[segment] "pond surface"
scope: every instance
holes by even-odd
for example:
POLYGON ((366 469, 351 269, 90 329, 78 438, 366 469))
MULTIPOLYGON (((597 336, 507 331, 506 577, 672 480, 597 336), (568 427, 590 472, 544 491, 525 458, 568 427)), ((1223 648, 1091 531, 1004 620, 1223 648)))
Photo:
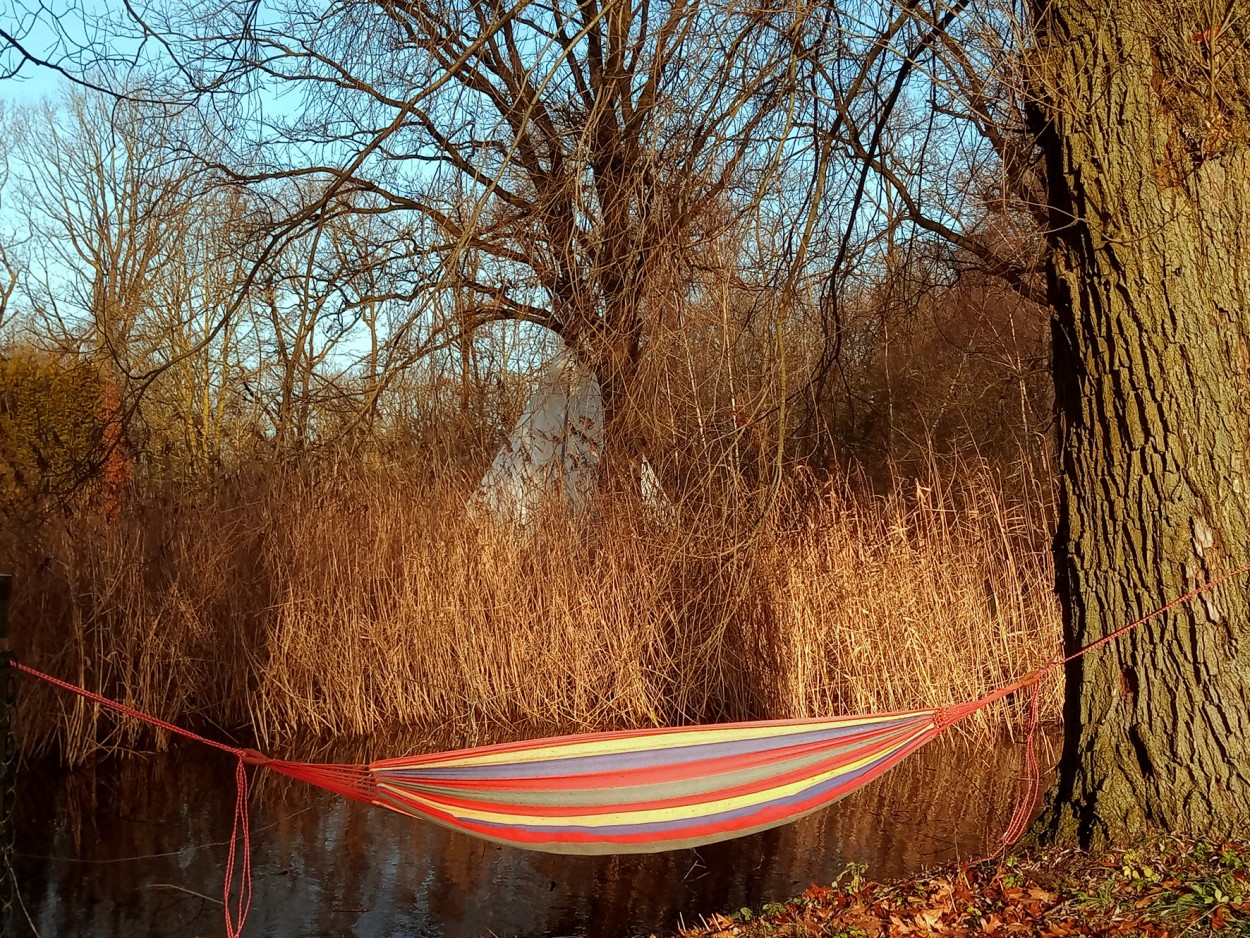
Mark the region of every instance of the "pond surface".
MULTIPOLYGON (((1012 745, 974 747, 941 741, 912 756, 884 777, 829 808, 784 828, 705 848, 641 856, 583 858, 536 854, 482 842, 383 810, 373 809, 264 772, 254 777, 251 808, 254 898, 245 934, 259 936, 629 936, 674 929, 703 915, 789 898, 815 882, 830 882, 850 863, 864 863, 873 879, 907 874, 947 860, 992 852, 1014 802, 1020 757, 1012 745)), ((222 934, 222 880, 234 800, 233 762, 227 757, 183 749, 171 754, 131 758, 83 773, 28 772, 20 785, 16 866, 23 905, 7 932, 18 936, 205 936, 222 934)))

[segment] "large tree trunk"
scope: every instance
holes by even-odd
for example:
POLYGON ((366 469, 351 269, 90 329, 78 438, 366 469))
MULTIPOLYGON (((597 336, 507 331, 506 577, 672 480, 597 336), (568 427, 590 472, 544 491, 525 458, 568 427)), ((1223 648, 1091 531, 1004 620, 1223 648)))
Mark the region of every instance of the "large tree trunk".
MULTIPOLYGON (((1037 14, 1036 42, 1027 59, 1035 125, 1044 151, 1052 253, 1048 274, 1062 471, 1055 558, 1067 648, 1073 650, 1250 558, 1250 123, 1247 0, 1234 0, 1222 28, 1201 16, 1212 4, 1101 0, 1054 0, 1037 14)), ((1067 672, 1066 736, 1057 785, 1038 827, 1043 837, 1095 847, 1163 827, 1220 836, 1250 825, 1250 614, 1246 578, 1241 578, 1072 663, 1067 672)))

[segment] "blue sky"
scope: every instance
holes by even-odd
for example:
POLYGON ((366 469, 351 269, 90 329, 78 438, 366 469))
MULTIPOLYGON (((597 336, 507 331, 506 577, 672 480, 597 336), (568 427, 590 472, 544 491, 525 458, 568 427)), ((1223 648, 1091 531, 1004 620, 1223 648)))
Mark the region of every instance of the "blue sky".
MULTIPOLYGON (((160 53, 150 43, 146 50, 140 40, 141 29, 118 0, 3 0, 0 4, 0 30, 14 38, 30 56, 61 68, 75 77, 91 81, 102 75, 118 76, 115 81, 124 82, 127 73, 160 53)), ((16 75, 0 83, 0 99, 17 104, 26 104, 57 97, 71 83, 53 67, 39 65, 29 60, 11 43, 0 37, 0 69, 6 74, 16 71, 16 75)), ((142 15, 145 7, 140 3, 134 6, 142 15)))
POLYGON ((46 99, 57 99, 67 84, 61 76, 53 70, 25 63, 17 77, 10 77, 0 83, 0 100, 11 106, 23 106, 33 104, 46 99))

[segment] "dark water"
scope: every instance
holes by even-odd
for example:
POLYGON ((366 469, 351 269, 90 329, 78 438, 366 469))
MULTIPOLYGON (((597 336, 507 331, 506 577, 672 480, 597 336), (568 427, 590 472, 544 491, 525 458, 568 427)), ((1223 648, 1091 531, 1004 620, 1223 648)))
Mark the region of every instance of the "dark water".
MULTIPOLYGON (((1012 806, 1019 761, 1012 746, 972 748, 941 742, 912 756, 888 775, 826 810, 787 827, 711 847, 645 856, 580 858, 543 855, 487 844, 382 810, 348 802, 290 780, 260 774, 252 794, 254 900, 245 933, 257 936, 406 936, 637 935, 698 921, 700 915, 783 899, 802 892, 810 882, 831 882, 848 862, 865 863, 874 879, 905 874, 945 860, 981 855, 996 839, 1012 806)), ((88 772, 25 775, 20 793, 16 868, 25 914, 19 909, 8 933, 24 936, 205 936, 222 934, 222 879, 234 797, 233 765, 228 758, 184 750, 174 754, 132 759, 88 772)))

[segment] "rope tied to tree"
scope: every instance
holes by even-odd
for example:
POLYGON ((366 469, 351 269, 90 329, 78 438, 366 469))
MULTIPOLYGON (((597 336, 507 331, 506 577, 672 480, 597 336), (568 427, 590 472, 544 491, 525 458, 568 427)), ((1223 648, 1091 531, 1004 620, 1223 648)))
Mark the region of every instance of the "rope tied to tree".
MULTIPOLYGON (((365 766, 304 763, 273 759, 256 750, 223 743, 13 660, 11 668, 74 694, 93 703, 235 757, 236 794, 231 835, 225 867, 223 893, 227 938, 240 937, 253 899, 247 766, 264 766, 356 800, 396 807, 380 800, 378 784, 365 766)), ((1022 776, 1016 806, 1001 839, 1000 854, 1021 836, 1031 817, 1041 785, 1040 766, 1034 745, 1039 718, 1039 697, 1042 680, 1065 665, 1122 636, 1149 621, 1250 570, 1249 561, 1233 571, 1197 587, 1104 636, 1005 685, 976 700, 928 711, 878 716, 899 721, 907 717, 926 716, 924 731, 902 730, 894 735, 911 733, 901 744, 897 741, 877 770, 863 779, 874 777, 951 725, 1015 692, 1028 689, 1030 694, 1022 776)), ((458 756, 468 750, 433 756, 452 766, 458 756)), ((490 748, 492 765, 499 766, 496 756, 509 750, 508 745, 490 748)), ((581 740, 614 734, 588 734, 568 740, 581 740)), ((454 771, 446 784, 456 784, 454 771)))

